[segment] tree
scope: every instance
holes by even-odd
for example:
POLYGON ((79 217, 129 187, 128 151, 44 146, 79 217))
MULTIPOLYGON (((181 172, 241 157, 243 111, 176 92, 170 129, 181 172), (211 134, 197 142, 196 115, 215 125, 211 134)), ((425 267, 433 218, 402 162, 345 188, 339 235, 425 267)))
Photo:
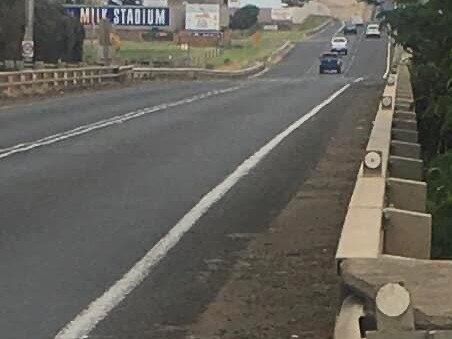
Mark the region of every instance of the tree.
POLYGON ((252 27, 257 24, 258 18, 259 10, 256 6, 250 5, 241 8, 235 12, 231 18, 230 25, 231 29, 242 29, 240 30, 248 29, 252 27))
POLYGON ((391 25, 393 38, 412 54, 411 70, 419 125, 420 139, 423 148, 424 158, 427 162, 428 200, 428 208, 433 217, 433 240, 432 253, 434 258, 452 258, 452 85, 452 1, 436 0, 425 1, 409 0, 398 1, 401 6, 396 10, 384 14, 386 22, 391 25))
POLYGON ((419 123, 420 135, 425 155, 428 160, 437 155, 445 152, 452 147, 452 100, 450 88, 452 76, 452 1, 432 0, 426 3, 413 0, 398 1, 402 5, 396 10, 385 13, 385 21, 390 24, 393 29, 393 36, 396 41, 412 53, 412 72, 419 116, 419 123))
MULTIPOLYGON (((55 62, 60 59, 66 61, 80 61, 82 57, 84 34, 83 28, 77 20, 65 14, 64 10, 61 5, 54 1, 50 0, 40 0, 35 2, 35 55, 37 60, 42 60, 48 62, 55 62)), ((0 0, 0 60, 6 59, 21 60, 21 43, 24 32, 24 0, 0 0)))

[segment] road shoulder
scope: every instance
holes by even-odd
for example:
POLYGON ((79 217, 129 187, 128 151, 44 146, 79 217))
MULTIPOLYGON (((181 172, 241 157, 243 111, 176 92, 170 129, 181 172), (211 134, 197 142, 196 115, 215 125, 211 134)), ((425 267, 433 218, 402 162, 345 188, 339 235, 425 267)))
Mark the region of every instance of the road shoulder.
POLYGON ((234 268, 228 281, 205 311, 191 328, 191 338, 251 339, 256 338, 331 338, 338 298, 339 287, 334 264, 334 253, 359 164, 366 143, 371 121, 375 113, 376 102, 370 103, 364 99, 358 100, 344 113, 343 118, 334 136, 330 139, 327 151, 310 176, 301 186, 297 193, 286 207, 272 223, 268 231, 256 237, 242 253, 234 268))

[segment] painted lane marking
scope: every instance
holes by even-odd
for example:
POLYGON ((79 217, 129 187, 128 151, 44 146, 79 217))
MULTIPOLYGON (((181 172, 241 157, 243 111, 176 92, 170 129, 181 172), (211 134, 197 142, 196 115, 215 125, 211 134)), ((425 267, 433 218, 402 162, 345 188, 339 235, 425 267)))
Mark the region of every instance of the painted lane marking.
POLYGON ((129 120, 135 119, 149 114, 201 100, 211 97, 232 92, 239 90, 243 86, 235 86, 219 90, 214 90, 183 99, 168 103, 165 103, 154 106, 141 109, 102 120, 89 124, 80 126, 70 130, 62 132, 49 136, 30 142, 23 143, 3 149, 0 149, 0 160, 11 156, 15 154, 29 151, 39 147, 47 146, 58 142, 104 128, 114 125, 123 123, 129 120))
POLYGON ((102 296, 95 300, 69 323, 56 335, 55 339, 73 339, 86 338, 95 327, 122 301, 138 286, 142 283, 155 267, 195 224, 213 205, 225 196, 228 191, 252 170, 274 149, 303 124, 312 118, 350 87, 352 83, 348 83, 325 100, 272 139, 255 153, 247 159, 219 184, 209 192, 186 214, 172 227, 168 233, 159 240, 145 256, 141 259, 123 276, 119 280, 106 290, 102 296))
POLYGON ((265 67, 263 70, 255 74, 248 77, 248 79, 254 79, 259 77, 263 75, 269 71, 270 69, 269 67, 265 67))
POLYGON ((389 75, 390 70, 391 56, 391 39, 389 38, 387 46, 387 55, 386 68, 385 72, 383 76, 383 79, 387 79, 389 75))

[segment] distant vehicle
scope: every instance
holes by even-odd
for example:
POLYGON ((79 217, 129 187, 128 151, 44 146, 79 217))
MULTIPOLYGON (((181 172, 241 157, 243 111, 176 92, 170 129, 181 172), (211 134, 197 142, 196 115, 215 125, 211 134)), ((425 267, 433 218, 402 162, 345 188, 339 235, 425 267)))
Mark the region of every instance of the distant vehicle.
POLYGON ((357 25, 351 22, 347 22, 344 27, 343 31, 344 35, 355 34, 359 33, 358 32, 358 30, 357 25))
POLYGON ((367 26, 366 33, 366 38, 380 38, 381 36, 380 28, 379 24, 370 24, 367 26))
POLYGON ((345 55, 349 54, 348 53, 348 40, 344 37, 334 37, 331 42, 331 51, 334 52, 341 53, 345 55))
POLYGON ((143 6, 143 0, 109 0, 108 3, 108 5, 115 6, 143 6))
POLYGON ((364 21, 362 17, 357 15, 353 16, 352 15, 350 22, 356 25, 357 26, 364 26, 364 21))
POLYGON ((323 53, 320 57, 320 61, 319 72, 321 74, 325 73, 325 71, 334 71, 339 74, 342 73, 342 66, 343 64, 341 59, 338 53, 334 52, 325 52, 327 53, 323 53))

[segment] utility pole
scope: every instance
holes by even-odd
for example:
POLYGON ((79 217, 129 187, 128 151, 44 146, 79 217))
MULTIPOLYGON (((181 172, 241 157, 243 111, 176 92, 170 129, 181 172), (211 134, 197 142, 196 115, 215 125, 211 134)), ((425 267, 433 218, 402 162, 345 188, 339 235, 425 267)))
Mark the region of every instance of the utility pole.
POLYGON ((34 57, 34 0, 25 0, 25 31, 24 38, 22 42, 22 54, 25 62, 32 62, 34 57))

